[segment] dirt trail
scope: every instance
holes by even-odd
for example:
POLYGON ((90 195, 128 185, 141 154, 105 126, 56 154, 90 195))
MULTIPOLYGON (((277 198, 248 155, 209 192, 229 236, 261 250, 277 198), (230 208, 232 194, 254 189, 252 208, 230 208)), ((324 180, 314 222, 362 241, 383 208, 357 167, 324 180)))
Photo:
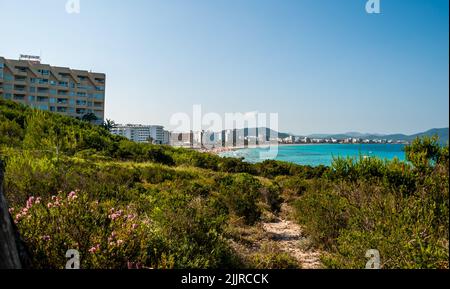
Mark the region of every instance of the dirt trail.
POLYGON ((263 227, 265 231, 274 242, 276 242, 280 249, 295 258, 301 265, 303 269, 317 269, 321 268, 320 253, 312 249, 308 248, 308 239, 303 235, 301 226, 291 221, 279 217, 277 221, 272 223, 263 223, 263 227))

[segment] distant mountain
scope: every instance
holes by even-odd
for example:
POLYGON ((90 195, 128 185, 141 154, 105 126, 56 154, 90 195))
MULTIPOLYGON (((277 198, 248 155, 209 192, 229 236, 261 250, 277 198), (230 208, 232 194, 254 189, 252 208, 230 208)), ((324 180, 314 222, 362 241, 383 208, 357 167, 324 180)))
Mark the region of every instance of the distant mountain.
MULTIPOLYGON (((399 134, 390 134, 386 135, 380 134, 373 134, 354 132, 349 132, 341 134, 313 134, 306 136, 309 138, 315 138, 319 139, 330 138, 339 139, 354 138, 358 138, 371 140, 378 139, 384 139, 396 141, 411 141, 418 137, 438 135, 440 140, 440 143, 444 144, 449 141, 449 128, 435 128, 424 132, 411 135, 399 134)), ((290 136, 305 137, 288 133, 277 132, 273 130, 266 128, 257 128, 260 135, 265 131, 265 135, 269 135, 274 136, 278 133, 278 138, 286 138, 290 136)), ((238 129, 237 132, 240 135, 253 135, 255 129, 250 129, 246 128, 244 129, 238 129)))
POLYGON ((411 135, 399 134, 391 134, 387 135, 379 134, 366 134, 355 132, 346 133, 342 134, 315 134, 307 136, 310 138, 333 138, 337 139, 354 138, 359 138, 372 140, 375 139, 386 139, 390 140, 399 141, 397 140, 411 141, 418 137, 438 135, 441 143, 445 143, 449 141, 449 128, 440 128, 438 129, 431 129, 425 132, 415 134, 411 135))

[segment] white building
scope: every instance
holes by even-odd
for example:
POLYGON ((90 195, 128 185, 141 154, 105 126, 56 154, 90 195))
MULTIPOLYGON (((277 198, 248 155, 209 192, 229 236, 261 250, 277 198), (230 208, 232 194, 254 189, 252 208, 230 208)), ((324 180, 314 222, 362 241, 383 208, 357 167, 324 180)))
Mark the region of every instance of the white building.
POLYGON ((163 140, 162 144, 170 145, 170 135, 171 135, 169 131, 164 130, 163 133, 163 140))
POLYGON ((154 143, 159 144, 163 144, 167 143, 167 139, 165 139, 164 127, 155 125, 136 125, 128 124, 126 125, 118 125, 112 129, 112 133, 116 135, 122 136, 128 138, 128 139, 136 142, 141 143, 149 142, 150 140, 154 143))

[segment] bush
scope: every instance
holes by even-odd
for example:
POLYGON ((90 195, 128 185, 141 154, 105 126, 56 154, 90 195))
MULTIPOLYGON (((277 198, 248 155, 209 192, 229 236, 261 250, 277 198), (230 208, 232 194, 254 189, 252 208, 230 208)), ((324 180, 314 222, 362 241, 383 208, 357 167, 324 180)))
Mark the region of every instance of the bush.
POLYGON ((258 221, 261 215, 261 211, 257 204, 260 199, 260 191, 261 185, 258 180, 247 174, 238 174, 236 175, 228 175, 218 180, 219 192, 218 198, 222 201, 231 213, 243 218, 247 224, 253 224, 258 221))

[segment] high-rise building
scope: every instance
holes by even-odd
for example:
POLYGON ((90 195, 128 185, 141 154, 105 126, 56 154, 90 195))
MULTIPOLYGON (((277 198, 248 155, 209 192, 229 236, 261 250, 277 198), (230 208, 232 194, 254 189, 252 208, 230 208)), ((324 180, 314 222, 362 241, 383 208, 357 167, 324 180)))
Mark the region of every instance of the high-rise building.
POLYGON ((141 143, 150 142, 150 141, 157 144, 168 144, 169 142, 168 135, 165 135, 164 127, 155 125, 136 125, 129 124, 125 125, 116 125, 111 131, 113 134, 122 136, 127 138, 130 140, 141 143))
POLYGON ((8 99, 20 103, 42 110, 50 111, 74 117, 81 118, 88 114, 94 114, 97 118, 96 123, 100 124, 104 121, 105 89, 106 76, 102 73, 95 73, 82 70, 76 70, 68 68, 51 66, 47 64, 41 64, 39 57, 27 56, 21 56, 20 60, 11 60, 0 57, 0 98, 8 99))

